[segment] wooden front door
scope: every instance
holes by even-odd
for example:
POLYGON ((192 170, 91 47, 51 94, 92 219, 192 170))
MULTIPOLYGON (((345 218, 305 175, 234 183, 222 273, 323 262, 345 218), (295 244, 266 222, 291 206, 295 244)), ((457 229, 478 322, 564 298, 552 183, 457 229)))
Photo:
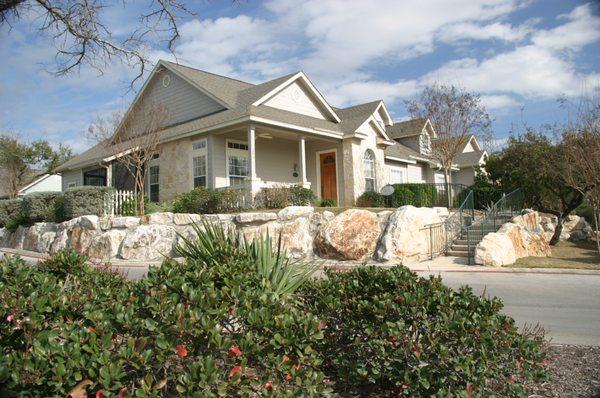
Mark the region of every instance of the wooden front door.
POLYGON ((325 200, 328 199, 332 199, 337 202, 337 186, 336 163, 336 154, 334 151, 329 153, 324 153, 320 154, 320 167, 321 199, 325 200))

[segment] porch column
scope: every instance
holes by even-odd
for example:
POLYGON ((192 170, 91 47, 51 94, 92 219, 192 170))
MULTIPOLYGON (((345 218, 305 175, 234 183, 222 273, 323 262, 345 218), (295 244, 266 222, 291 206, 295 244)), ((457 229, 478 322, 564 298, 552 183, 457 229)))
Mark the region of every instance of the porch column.
POLYGON ((113 168, 113 164, 111 161, 106 167, 106 186, 108 187, 112 187, 112 180, 113 168))
POLYGON ((255 151, 256 130, 254 125, 249 125, 247 131, 248 153, 248 175, 246 179, 246 199, 248 204, 252 204, 255 194, 259 192, 261 188, 261 180, 257 177, 256 166, 256 149, 255 151))
POLYGON ((307 180, 306 173, 306 160, 305 141, 305 137, 300 135, 299 140, 299 169, 300 185, 309 189, 310 185, 307 180))
POLYGON ((247 133, 248 149, 248 177, 251 181, 256 179, 256 173, 255 150, 255 125, 249 125, 247 133))

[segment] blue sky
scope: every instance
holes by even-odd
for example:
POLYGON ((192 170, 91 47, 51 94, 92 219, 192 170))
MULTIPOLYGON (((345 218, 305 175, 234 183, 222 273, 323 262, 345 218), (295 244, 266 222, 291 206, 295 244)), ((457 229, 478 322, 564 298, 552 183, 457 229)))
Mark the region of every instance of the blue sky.
MULTIPOLYGON (((493 125, 496 137, 504 139, 513 126, 526 121, 531 127, 563 120, 567 115, 555 99, 563 95, 574 101, 600 84, 600 7, 597 2, 554 0, 421 0, 417 1, 309 0, 242 1, 237 3, 226 1, 191 2, 197 15, 181 22, 181 38, 175 48, 180 63, 251 82, 260 82, 302 69, 317 86, 331 105, 341 107, 383 98, 396 121, 407 116, 404 101, 414 96, 426 85, 436 82, 460 85, 481 95, 484 103, 495 120, 493 125)), ((67 143, 80 152, 89 145, 84 136, 86 128, 95 117, 127 106, 134 95, 126 88, 135 71, 114 61, 102 76, 88 68, 64 77, 55 77, 47 72, 53 65, 55 50, 49 38, 34 31, 35 19, 27 18, 9 29, 0 27, 0 131, 9 131, 28 139, 45 138, 54 143, 67 143)), ((104 16, 117 36, 132 28, 139 8, 146 5, 146 1, 135 1, 125 9, 120 1, 106 9, 104 16)), ((158 40, 147 50, 151 60, 174 58, 158 40)))

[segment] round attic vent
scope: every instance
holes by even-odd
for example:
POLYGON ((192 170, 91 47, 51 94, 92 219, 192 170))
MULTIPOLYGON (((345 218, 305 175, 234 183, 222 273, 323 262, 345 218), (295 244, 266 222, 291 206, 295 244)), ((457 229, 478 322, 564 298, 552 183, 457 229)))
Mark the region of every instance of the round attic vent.
POLYGON ((292 92, 292 98, 295 102, 299 102, 300 98, 301 98, 301 94, 298 88, 294 88, 294 90, 292 92))
POLYGON ((165 88, 169 86, 171 79, 170 75, 167 74, 163 76, 162 80, 162 84, 165 88))

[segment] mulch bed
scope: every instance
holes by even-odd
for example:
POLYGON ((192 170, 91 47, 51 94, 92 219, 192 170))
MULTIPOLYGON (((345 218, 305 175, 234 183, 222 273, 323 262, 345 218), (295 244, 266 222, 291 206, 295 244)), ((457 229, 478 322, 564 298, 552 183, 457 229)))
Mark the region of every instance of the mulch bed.
POLYGON ((530 398, 563 398, 567 397, 586 398, 600 398, 600 347, 564 345, 553 345, 547 347, 548 351, 549 368, 550 380, 539 384, 533 384, 529 386, 531 391, 530 398))

